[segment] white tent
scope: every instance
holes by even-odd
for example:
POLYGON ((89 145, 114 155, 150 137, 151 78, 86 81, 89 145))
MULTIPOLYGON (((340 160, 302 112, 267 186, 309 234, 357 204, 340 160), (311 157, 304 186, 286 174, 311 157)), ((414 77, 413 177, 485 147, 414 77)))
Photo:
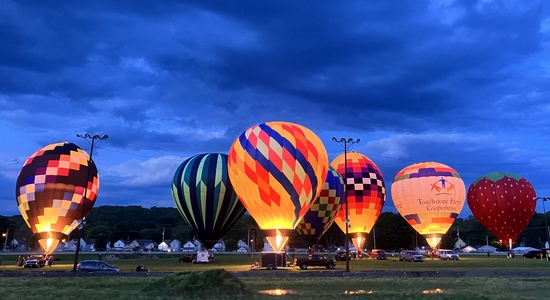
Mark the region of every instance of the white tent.
POLYGON ((467 246, 463 248, 462 247, 461 251, 467 253, 473 252, 477 252, 477 249, 471 246, 467 246))
POLYGON ((512 249, 512 250, 514 253, 515 254, 523 254, 529 252, 527 251, 537 250, 541 250, 536 248, 530 247, 517 247, 512 249))

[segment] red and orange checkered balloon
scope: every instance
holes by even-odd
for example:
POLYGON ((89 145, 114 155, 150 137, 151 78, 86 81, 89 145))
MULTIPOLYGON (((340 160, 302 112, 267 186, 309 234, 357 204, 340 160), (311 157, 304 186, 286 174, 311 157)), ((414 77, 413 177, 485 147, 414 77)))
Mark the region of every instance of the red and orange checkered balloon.
POLYGON ((19 173, 16 184, 16 195, 18 207, 23 218, 37 238, 44 252, 48 254, 54 251, 60 240, 66 238, 69 233, 78 226, 78 220, 87 215, 91 210, 95 202, 99 187, 99 178, 96 166, 87 153, 74 144, 67 142, 51 144, 39 150, 27 159, 19 173))
POLYGON ((230 149, 228 163, 230 180, 240 200, 261 229, 293 230, 310 208, 314 200, 319 194, 323 186, 328 170, 328 157, 324 146, 320 139, 310 130, 300 125, 286 122, 267 122, 249 128, 236 139, 230 149))
MULTIPOLYGON (((337 170, 344 178, 346 186, 347 204, 349 205, 348 212, 349 225, 348 229, 348 233, 357 249, 362 249, 362 245, 365 240, 365 236, 371 230, 381 213, 386 197, 386 192, 385 183, 381 172, 374 162, 362 154, 355 152, 348 152, 337 157, 331 162, 331 166, 337 170), (347 159, 347 171, 344 165, 347 159)), ((346 201, 344 200, 343 204, 335 219, 335 223, 340 227, 343 232, 346 232, 346 201)))
POLYGON ((393 201, 397 210, 418 233, 425 237, 432 248, 437 246, 441 238, 448 230, 464 206, 466 194, 464 182, 456 171, 447 165, 435 162, 423 162, 408 166, 400 171, 394 178, 391 190, 393 201))

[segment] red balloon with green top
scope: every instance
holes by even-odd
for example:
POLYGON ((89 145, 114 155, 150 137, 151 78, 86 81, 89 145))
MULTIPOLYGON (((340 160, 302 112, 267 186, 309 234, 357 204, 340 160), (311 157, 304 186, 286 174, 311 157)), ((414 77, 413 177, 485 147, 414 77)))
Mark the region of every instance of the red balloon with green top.
POLYGON ((511 249, 512 245, 516 240, 531 220, 534 214, 536 205, 536 193, 531 183, 526 179, 516 174, 505 172, 492 172, 480 177, 473 182, 468 189, 467 198, 468 204, 474 216, 483 226, 497 237, 505 245, 511 249))

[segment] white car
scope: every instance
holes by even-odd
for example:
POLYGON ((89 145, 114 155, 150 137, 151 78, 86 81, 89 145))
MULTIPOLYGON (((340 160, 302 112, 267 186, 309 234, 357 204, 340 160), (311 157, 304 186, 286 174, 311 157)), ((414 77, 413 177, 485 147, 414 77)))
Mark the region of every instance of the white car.
POLYGON ((444 260, 459 260, 459 256, 454 250, 440 249, 439 251, 438 249, 439 259, 444 260))

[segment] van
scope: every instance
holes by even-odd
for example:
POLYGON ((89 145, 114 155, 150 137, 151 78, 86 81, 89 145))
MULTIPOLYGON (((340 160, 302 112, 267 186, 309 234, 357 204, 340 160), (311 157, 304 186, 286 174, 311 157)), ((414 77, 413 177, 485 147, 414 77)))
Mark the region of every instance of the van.
POLYGON ((424 262, 424 257, 419 251, 413 250, 404 250, 400 252, 399 256, 399 260, 402 261, 420 262, 424 262))
POLYGON ((386 260, 387 259, 387 255, 385 251, 386 250, 377 249, 373 249, 369 255, 372 259, 382 260, 386 260))
POLYGON ((437 256, 442 260, 459 260, 459 255, 453 250, 443 249, 439 249, 437 252, 436 256, 437 256))

